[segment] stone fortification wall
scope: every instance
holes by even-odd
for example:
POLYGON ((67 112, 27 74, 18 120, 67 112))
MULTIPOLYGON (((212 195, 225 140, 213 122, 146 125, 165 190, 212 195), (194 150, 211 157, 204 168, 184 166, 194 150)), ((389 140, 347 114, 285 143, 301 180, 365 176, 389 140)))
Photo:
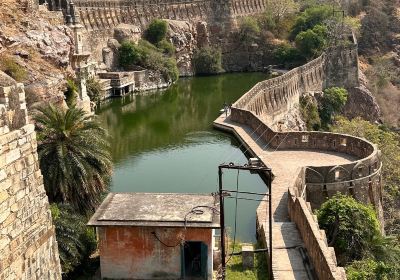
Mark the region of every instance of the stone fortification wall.
POLYGON ((132 1, 122 0, 95 0, 91 1, 85 0, 76 0, 74 3, 84 25, 87 30, 102 30, 111 29, 121 23, 126 23, 144 27, 153 19, 158 18, 180 20, 195 22, 207 19, 221 9, 217 8, 217 4, 224 1, 200 0, 189 1, 175 0, 166 0, 162 1, 154 0, 138 0, 132 1))
POLYGON ((1 146, 0 153, 0 279, 41 279, 61 279, 61 270, 58 255, 57 243, 55 239, 55 233, 50 212, 48 199, 45 192, 36 149, 37 145, 33 124, 28 123, 24 89, 22 84, 13 83, 4 87, 0 87, 0 142, 1 146))
POLYGON ((296 223, 314 268, 320 279, 346 279, 343 269, 338 267, 333 249, 328 247, 324 232, 319 230, 316 217, 312 215, 312 209, 318 209, 321 204, 338 192, 350 195, 360 202, 373 205, 378 215, 383 232, 383 220, 380 152, 375 145, 363 139, 347 135, 323 132, 295 131, 280 132, 277 128, 280 119, 297 105, 301 94, 312 91, 322 91, 324 87, 331 86, 357 87, 359 83, 357 55, 352 45, 347 49, 340 48, 325 54, 305 65, 294 69, 280 77, 259 83, 248 92, 233 105, 231 112, 231 120, 246 125, 267 144, 267 148, 274 150, 317 150, 347 154, 352 161, 347 164, 331 166, 309 166, 301 169, 289 191, 288 207, 290 219, 296 223))
POLYGON ((265 0, 249 0, 245 1, 241 0, 229 0, 230 14, 233 16, 242 16, 256 14, 261 13, 266 10, 265 9, 265 0))
POLYGON ((260 82, 238 100, 234 105, 235 107, 247 110, 253 112, 262 119, 272 128, 277 128, 280 121, 291 111, 298 109, 299 103, 299 98, 302 93, 313 91, 322 91, 324 80, 324 73, 325 57, 324 55, 300 67, 295 68, 279 77, 260 82))
POLYGON ((268 143, 268 148, 275 150, 288 150, 303 149, 328 151, 344 153, 355 159, 352 163, 333 166, 310 166, 302 168, 299 172, 293 184, 289 189, 288 211, 291 221, 296 223, 314 268, 320 279, 346 279, 344 270, 337 266, 336 259, 333 249, 328 247, 324 232, 319 230, 316 217, 312 215, 312 210, 320 208, 321 204, 338 192, 350 195, 360 202, 373 205, 378 215, 383 230, 383 220, 381 178, 381 166, 380 153, 376 146, 366 140, 348 135, 319 132, 277 132, 273 130, 253 112, 233 107, 231 113, 231 120, 248 125, 264 142, 268 143))
POLYGON ((304 200, 298 193, 305 184, 305 171, 303 167, 298 173, 298 176, 293 181, 289 189, 288 198, 288 210, 291 221, 295 222, 307 250, 308 255, 312 261, 315 271, 319 279, 334 280, 342 280, 346 279, 346 274, 344 268, 337 266, 337 262, 335 252, 333 247, 329 247, 326 236, 325 231, 320 229, 318 225, 317 217, 313 215, 311 205, 304 200))

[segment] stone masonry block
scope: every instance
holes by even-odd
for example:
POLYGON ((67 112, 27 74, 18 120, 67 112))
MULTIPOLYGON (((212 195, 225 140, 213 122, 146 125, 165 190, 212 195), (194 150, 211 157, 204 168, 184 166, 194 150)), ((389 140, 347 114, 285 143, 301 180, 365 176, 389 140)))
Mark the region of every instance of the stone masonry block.
POLYGON ((243 269, 250 269, 254 268, 254 250, 252 245, 243 245, 242 248, 242 261, 243 269))

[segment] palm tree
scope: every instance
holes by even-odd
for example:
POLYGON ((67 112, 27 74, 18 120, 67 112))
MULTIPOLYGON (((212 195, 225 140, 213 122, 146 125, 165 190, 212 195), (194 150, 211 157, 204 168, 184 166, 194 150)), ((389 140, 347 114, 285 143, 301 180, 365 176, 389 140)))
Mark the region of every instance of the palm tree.
POLYGON ((45 188, 50 202, 65 203, 69 203, 77 210, 84 212, 92 210, 99 204, 101 195, 107 188, 112 169, 112 165, 108 139, 106 132, 93 117, 89 116, 81 109, 73 107, 66 110, 49 105, 44 107, 38 108, 38 112, 33 116, 36 123, 38 134, 38 150, 40 166, 44 179, 45 188))

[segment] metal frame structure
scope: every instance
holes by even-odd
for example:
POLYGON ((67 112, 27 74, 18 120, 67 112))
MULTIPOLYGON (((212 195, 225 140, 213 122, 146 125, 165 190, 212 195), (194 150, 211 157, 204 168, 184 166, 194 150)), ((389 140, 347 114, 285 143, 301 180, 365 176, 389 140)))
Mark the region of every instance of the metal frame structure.
MULTIPOLYGON (((269 266, 268 270, 270 279, 272 279, 272 198, 271 191, 272 173, 271 169, 263 165, 247 165, 239 166, 231 163, 229 164, 222 164, 218 166, 219 188, 220 216, 221 234, 221 255, 222 275, 222 279, 225 280, 226 272, 226 259, 225 236, 225 226, 224 203, 224 196, 229 193, 257 195, 268 196, 268 209, 269 231, 269 266), (270 193, 264 194, 258 193, 245 191, 229 190, 223 189, 222 177, 223 173, 223 169, 244 170, 259 174, 263 179, 266 183, 270 193)), ((248 199, 255 201, 267 201, 264 199, 248 199)), ((247 198, 236 198, 239 199, 247 200, 247 198)))

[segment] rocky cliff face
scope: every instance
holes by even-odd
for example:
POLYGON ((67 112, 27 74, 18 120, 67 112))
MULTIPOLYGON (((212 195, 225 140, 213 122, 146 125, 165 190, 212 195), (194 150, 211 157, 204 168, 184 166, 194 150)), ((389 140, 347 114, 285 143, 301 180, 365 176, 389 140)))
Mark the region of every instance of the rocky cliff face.
POLYGON ((348 100, 343 110, 345 116, 351 119, 358 117, 362 117, 362 118, 371 122, 380 122, 382 117, 381 111, 376 99, 368 88, 368 81, 364 74, 360 73, 360 86, 352 88, 348 90, 349 93, 348 100))
POLYGON ((42 8, 38 10, 34 9, 28 9, 18 1, 14 0, 5 0, 0 3, 0 69, 12 76, 19 82, 24 82, 28 104, 37 101, 43 100, 55 102, 63 102, 64 97, 63 93, 66 87, 65 78, 69 76, 73 77, 74 73, 70 65, 70 57, 74 49, 73 41, 70 30, 67 26, 63 25, 63 18, 61 13, 57 12, 50 12, 42 8))
POLYGON ((179 70, 180 76, 193 76, 192 57, 197 44, 197 31, 195 27, 190 23, 186 21, 166 20, 169 26, 168 30, 167 39, 174 45, 176 52, 177 65, 179 70))

